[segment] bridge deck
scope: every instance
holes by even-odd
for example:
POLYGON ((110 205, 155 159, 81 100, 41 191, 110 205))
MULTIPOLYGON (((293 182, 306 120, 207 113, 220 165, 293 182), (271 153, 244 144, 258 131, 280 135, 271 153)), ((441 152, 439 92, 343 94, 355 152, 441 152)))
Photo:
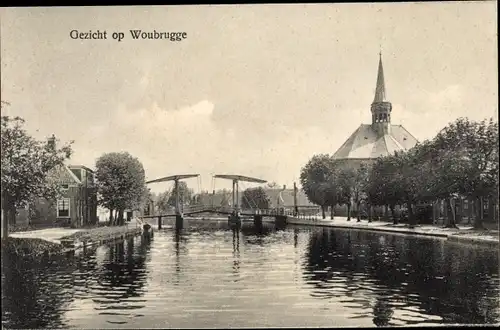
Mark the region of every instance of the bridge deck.
MULTIPOLYGON (((279 209, 278 208, 264 209, 239 209, 239 214, 242 216, 249 216, 260 215, 265 216, 288 215, 294 215, 295 211, 293 208, 288 207, 279 209)), ((182 213, 184 215, 192 215, 204 213, 220 214, 229 215, 234 212, 234 208, 230 207, 223 207, 201 206, 191 206, 184 209, 182 213)), ((309 213, 319 211, 319 208, 314 206, 300 206, 299 209, 299 213, 305 213, 306 209, 309 213)), ((169 217, 173 217, 176 215, 174 211, 168 213, 153 215, 147 215, 140 217, 143 218, 169 217)))

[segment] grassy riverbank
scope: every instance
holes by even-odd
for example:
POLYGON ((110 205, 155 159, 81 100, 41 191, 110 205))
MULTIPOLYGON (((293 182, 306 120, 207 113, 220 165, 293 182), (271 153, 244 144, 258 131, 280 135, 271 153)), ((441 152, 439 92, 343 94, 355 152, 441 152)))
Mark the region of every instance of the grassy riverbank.
POLYGON ((2 254, 7 254, 18 258, 59 255, 67 251, 78 249, 80 244, 89 242, 94 243, 104 242, 116 239, 124 238, 132 235, 136 235, 141 228, 135 227, 119 226, 121 227, 98 227, 87 229, 75 229, 53 228, 12 233, 12 236, 1 240, 2 248, 2 254))
POLYGON ((114 237, 118 238, 122 236, 126 235, 136 230, 136 228, 132 228, 125 226, 114 226, 110 227, 98 227, 87 230, 79 231, 67 236, 62 237, 61 240, 69 240, 85 242, 88 241, 99 241, 107 239, 114 237))
POLYGON ((2 239, 1 244, 2 254, 6 254, 15 256, 23 258, 28 257, 37 257, 47 255, 55 255, 63 253, 63 249, 62 245, 38 238, 23 238, 9 237, 5 239, 2 239))

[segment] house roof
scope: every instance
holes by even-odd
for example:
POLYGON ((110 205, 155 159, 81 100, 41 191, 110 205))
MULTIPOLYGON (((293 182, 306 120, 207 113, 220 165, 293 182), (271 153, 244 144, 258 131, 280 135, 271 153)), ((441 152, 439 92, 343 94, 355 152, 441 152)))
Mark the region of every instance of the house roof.
POLYGON ((335 153, 333 157, 336 159, 371 159, 392 154, 396 151, 403 150, 408 150, 417 144, 418 140, 401 125, 391 125, 390 129, 388 134, 378 134, 371 125, 361 124, 358 128, 344 143, 335 153))
POLYGON ((74 169, 78 168, 82 168, 89 172, 93 173, 95 172, 91 169, 83 165, 68 165, 68 168, 76 168, 74 169))
POLYGON ((51 171, 49 175, 49 180, 62 184, 80 184, 82 183, 80 179, 72 172, 68 166, 63 165, 56 168, 51 171))

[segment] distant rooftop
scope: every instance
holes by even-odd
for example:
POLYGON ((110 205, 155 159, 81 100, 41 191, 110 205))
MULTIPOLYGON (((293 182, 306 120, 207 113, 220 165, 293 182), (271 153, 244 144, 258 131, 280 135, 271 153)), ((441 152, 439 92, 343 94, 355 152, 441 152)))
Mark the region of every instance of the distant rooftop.
POLYGON ((68 168, 73 169, 82 168, 92 173, 94 173, 94 170, 91 169, 83 165, 68 165, 68 168))

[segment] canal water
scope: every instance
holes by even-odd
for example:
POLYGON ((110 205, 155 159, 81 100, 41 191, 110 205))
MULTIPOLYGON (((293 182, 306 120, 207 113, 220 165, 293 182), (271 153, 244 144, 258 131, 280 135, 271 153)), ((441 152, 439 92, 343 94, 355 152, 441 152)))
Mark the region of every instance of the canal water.
POLYGON ((272 223, 256 229, 252 223, 246 223, 238 230, 229 228, 226 222, 207 222, 191 220, 180 233, 167 226, 151 239, 139 237, 116 244, 101 246, 71 258, 34 265, 3 257, 2 284, 2 324, 8 328, 137 328, 271 327, 315 327, 460 324, 467 323, 496 323, 500 322, 499 303, 499 253, 493 249, 447 242, 441 239, 418 238, 406 236, 326 228, 290 227, 278 231, 272 223))

